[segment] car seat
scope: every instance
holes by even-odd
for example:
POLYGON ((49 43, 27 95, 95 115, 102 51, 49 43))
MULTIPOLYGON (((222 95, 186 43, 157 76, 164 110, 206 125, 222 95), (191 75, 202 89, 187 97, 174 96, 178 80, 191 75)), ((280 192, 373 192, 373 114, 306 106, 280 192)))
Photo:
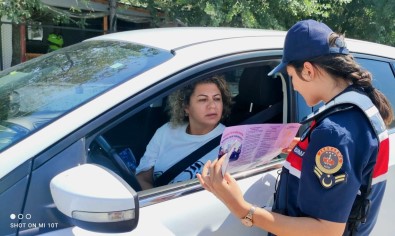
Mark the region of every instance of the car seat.
POLYGON ((107 132, 104 136, 116 148, 120 150, 126 147, 130 148, 134 155, 138 164, 146 149, 146 147, 156 130, 165 123, 169 120, 167 113, 165 110, 166 106, 164 100, 166 100, 165 98, 160 100, 161 104, 152 104, 121 123, 107 132))
POLYGON ((272 70, 271 66, 267 66, 246 67, 242 72, 239 83, 239 93, 235 96, 231 114, 226 124, 229 126, 243 124, 266 123, 277 123, 282 122, 282 103, 283 99, 282 86, 282 80, 266 75, 272 70))

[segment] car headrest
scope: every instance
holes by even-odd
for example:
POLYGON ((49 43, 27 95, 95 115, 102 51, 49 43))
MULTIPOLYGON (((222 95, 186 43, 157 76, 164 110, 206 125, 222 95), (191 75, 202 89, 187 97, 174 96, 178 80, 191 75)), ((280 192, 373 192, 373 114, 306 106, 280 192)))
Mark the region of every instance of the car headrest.
POLYGON ((266 75, 273 69, 269 66, 260 66, 258 67, 249 67, 244 69, 241 76, 239 84, 239 93, 238 98, 239 102, 251 106, 251 102, 254 107, 268 107, 282 100, 282 81, 278 78, 273 77, 266 75))

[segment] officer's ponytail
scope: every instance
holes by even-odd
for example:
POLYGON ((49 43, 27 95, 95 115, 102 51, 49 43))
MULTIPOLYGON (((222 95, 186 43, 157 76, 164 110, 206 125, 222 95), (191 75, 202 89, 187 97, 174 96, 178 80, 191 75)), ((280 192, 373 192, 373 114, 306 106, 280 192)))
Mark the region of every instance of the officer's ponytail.
POLYGON ((394 120, 393 110, 389 101, 382 92, 375 88, 372 83, 372 76, 370 72, 358 66, 359 70, 356 72, 350 74, 345 78, 351 80, 353 86, 359 89, 364 91, 369 97, 378 109, 381 115, 387 126, 394 120))

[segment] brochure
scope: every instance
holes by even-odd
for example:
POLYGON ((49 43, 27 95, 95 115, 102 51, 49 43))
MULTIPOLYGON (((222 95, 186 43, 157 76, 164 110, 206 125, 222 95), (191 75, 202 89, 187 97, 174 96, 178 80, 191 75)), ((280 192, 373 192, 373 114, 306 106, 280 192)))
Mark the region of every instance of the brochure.
POLYGON ((261 124, 245 125, 226 127, 222 135, 218 157, 222 157, 226 158, 223 163, 222 170, 223 175, 226 172, 232 173, 248 169, 258 165, 267 163, 281 153, 283 149, 288 147, 294 138, 301 125, 298 123, 290 123, 286 124, 261 124))

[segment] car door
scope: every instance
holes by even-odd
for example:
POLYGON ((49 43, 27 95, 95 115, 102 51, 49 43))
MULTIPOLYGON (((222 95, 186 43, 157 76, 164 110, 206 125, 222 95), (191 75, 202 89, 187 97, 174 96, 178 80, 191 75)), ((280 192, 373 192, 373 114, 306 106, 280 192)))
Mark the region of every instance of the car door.
MULTIPOLYGON (((74 223, 57 209, 53 201, 49 187, 50 180, 61 172, 86 163, 92 163, 104 166, 121 175, 119 168, 105 154, 96 155, 98 137, 106 136, 115 149, 121 151, 128 147, 138 159, 143 153, 147 144, 157 127, 167 121, 163 108, 167 96, 173 91, 188 83, 214 73, 225 73, 234 98, 240 94, 240 81, 249 81, 244 87, 242 97, 252 95, 248 92, 255 89, 258 94, 261 88, 265 89, 264 97, 260 97, 257 102, 253 101, 254 109, 250 108, 250 101, 238 103, 238 110, 233 113, 232 119, 225 121, 229 125, 237 125, 252 114, 258 113, 270 104, 260 104, 267 101, 281 102, 279 112, 265 119, 261 122, 287 122, 288 118, 286 101, 291 95, 283 93, 288 85, 284 80, 272 78, 269 82, 277 84, 276 88, 263 84, 258 86, 254 84, 265 78, 268 69, 273 68, 279 61, 278 52, 267 52, 257 52, 241 53, 211 60, 183 70, 145 89, 86 123, 79 123, 80 127, 27 161, 1 180, 1 199, 9 203, 0 205, 3 220, 0 224, 1 232, 7 235, 19 234, 28 235, 49 234, 53 231, 56 236, 63 232, 68 235, 85 231, 81 228, 73 227, 74 223)), ((139 193, 140 217, 139 224, 136 230, 128 234, 147 234, 157 229, 164 234, 189 235, 201 234, 205 235, 216 233, 220 235, 233 232, 262 234, 260 230, 246 228, 210 193, 202 189, 196 179, 161 187, 139 193)), ((270 206, 278 169, 282 160, 279 158, 269 164, 234 174, 238 180, 248 200, 260 206, 270 206)))
MULTIPOLYGON (((179 74, 168 79, 157 87, 145 92, 147 96, 146 100, 140 102, 145 105, 134 107, 130 112, 131 116, 120 117, 115 121, 104 126, 98 131, 87 138, 87 140, 95 140, 98 135, 105 137, 108 143, 119 150, 130 149, 137 162, 144 153, 146 146, 156 129, 168 121, 165 114, 166 97, 173 91, 189 83, 214 74, 224 74, 235 100, 234 110, 228 119, 224 120, 224 124, 240 125, 253 116, 259 115, 259 111, 255 111, 251 108, 251 104, 258 109, 263 110, 272 106, 264 103, 281 103, 277 113, 259 119, 258 123, 262 122, 281 123, 286 122, 283 107, 283 87, 283 80, 279 78, 271 78, 266 75, 277 62, 261 56, 252 59, 245 55, 241 64, 240 60, 232 61, 226 58, 226 66, 210 66, 210 63, 179 74), (263 97, 255 97, 254 93, 263 97)), ((196 179, 186 181, 139 192, 139 220, 137 228, 128 235, 137 235, 159 232, 163 235, 236 235, 234 234, 262 235, 262 230, 254 228, 247 228, 241 224, 240 220, 233 216, 225 206, 209 192, 203 190, 196 179)), ((278 158, 269 164, 233 174, 238 180, 247 200, 262 207, 270 207, 277 177, 277 171, 281 166, 282 158, 278 158)), ((93 163, 96 157, 91 157, 93 163)), ((95 149, 90 147, 89 151, 95 149)))
MULTIPOLYGON (((136 159, 137 164, 156 128, 168 121, 168 117, 164 114, 166 97, 172 92, 187 84, 213 74, 224 74, 235 99, 240 95, 246 103, 238 101, 238 110, 234 111, 223 123, 235 125, 240 124, 272 106, 266 102, 279 104, 278 109, 270 115, 262 117, 252 122, 263 122, 280 123, 287 122, 286 99, 292 94, 284 95, 283 91, 287 91, 288 84, 282 78, 270 78, 266 74, 278 63, 278 59, 273 59, 270 53, 255 52, 235 55, 213 60, 181 72, 149 88, 133 98, 94 121, 98 125, 82 139, 87 151, 87 162, 105 166, 117 173, 121 174, 116 164, 102 152, 103 147, 97 147, 97 138, 102 137, 117 151, 129 150, 136 159), (263 97, 255 97, 249 102, 253 89, 263 97), (251 101, 257 110, 251 109, 251 101), (257 85, 263 79, 265 83, 257 85), (247 84, 241 86, 243 80, 247 84)), ((176 183, 138 192, 139 204, 139 219, 137 229, 124 235, 138 235, 154 233, 164 235, 233 235, 237 234, 262 235, 262 230, 255 228, 248 228, 242 225, 239 219, 232 215, 223 204, 210 193, 202 189, 196 178, 188 181, 176 183)), ((281 166, 283 156, 279 156, 267 164, 233 174, 238 180, 247 200, 262 207, 270 207, 277 177, 277 171, 281 166)), ((77 227, 64 229, 56 231, 57 235, 61 233, 87 232, 77 227)))
MULTIPOLYGON (((385 194, 376 225, 371 235, 391 235, 395 231, 388 225, 391 225, 391 216, 395 210, 395 204, 392 202, 395 197, 395 121, 393 121, 389 127, 390 147, 390 155, 389 168, 387 176, 387 182, 385 194)), ((374 86, 386 96, 390 102, 393 108, 395 108, 395 97, 394 90, 395 86, 394 61, 387 58, 363 55, 356 55, 356 59, 361 65, 372 73, 374 86)))

